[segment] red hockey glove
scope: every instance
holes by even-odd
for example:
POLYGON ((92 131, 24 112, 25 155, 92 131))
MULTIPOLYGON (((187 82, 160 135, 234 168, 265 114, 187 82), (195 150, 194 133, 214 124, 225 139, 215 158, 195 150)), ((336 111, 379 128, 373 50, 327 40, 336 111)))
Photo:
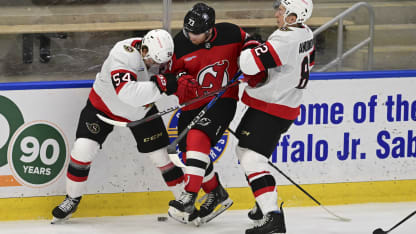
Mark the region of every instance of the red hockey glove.
POLYGON ((247 82, 250 87, 259 87, 264 84, 267 80, 268 76, 268 74, 267 70, 263 71, 262 71, 254 75, 251 75, 243 74, 244 78, 243 79, 244 82, 247 82))
POLYGON ((262 40, 260 35, 258 34, 253 34, 246 38, 246 39, 243 46, 242 50, 249 49, 251 49, 258 46, 259 45, 263 43, 263 40, 262 40))
POLYGON ((178 77, 177 84, 178 82, 178 87, 176 92, 175 94, 178 98, 179 99, 179 103, 181 104, 194 98, 198 97, 198 84, 196 80, 192 76, 185 73, 181 73, 176 77, 178 77))
POLYGON ((176 77, 174 74, 170 74, 166 73, 168 74, 160 74, 151 76, 150 80, 154 82, 160 91, 161 93, 165 93, 168 95, 174 94, 177 90, 178 86, 176 79, 176 77))

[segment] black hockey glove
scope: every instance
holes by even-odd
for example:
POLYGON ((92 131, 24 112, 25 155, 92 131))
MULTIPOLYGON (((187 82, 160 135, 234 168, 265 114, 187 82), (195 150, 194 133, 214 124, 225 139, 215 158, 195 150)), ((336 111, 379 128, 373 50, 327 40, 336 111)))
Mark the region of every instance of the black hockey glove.
POLYGON ((161 93, 165 93, 166 95, 170 95, 175 93, 178 87, 176 77, 174 74, 170 74, 168 73, 166 74, 160 74, 151 76, 150 80, 154 82, 160 91, 161 93))

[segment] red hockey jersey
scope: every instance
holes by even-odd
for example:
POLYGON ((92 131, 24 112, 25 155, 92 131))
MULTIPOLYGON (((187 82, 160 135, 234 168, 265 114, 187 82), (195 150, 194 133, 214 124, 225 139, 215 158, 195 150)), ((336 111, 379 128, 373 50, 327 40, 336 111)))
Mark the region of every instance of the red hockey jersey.
MULTIPOLYGON (((184 72, 193 76, 198 83, 198 95, 201 96, 209 92, 220 89, 226 85, 228 81, 234 77, 238 70, 238 59, 247 34, 238 26, 230 23, 220 23, 214 25, 212 38, 208 41, 200 45, 195 45, 180 31, 174 38, 175 49, 173 57, 169 68, 170 72, 177 73, 184 72)), ((228 97, 238 100, 238 85, 230 88, 223 94, 222 98, 228 97)), ((214 97, 209 97, 198 102, 183 108, 183 110, 190 110, 198 108, 209 102, 214 97)))

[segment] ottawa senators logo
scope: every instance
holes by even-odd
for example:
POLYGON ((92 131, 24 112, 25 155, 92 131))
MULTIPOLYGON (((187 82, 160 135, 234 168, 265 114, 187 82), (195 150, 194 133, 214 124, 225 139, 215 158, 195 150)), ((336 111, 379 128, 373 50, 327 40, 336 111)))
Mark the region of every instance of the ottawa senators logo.
POLYGON ((206 66, 205 68, 201 69, 197 76, 197 80, 200 86, 199 92, 201 92, 197 94, 201 96, 213 90, 216 90, 226 85, 228 81, 229 77, 228 71, 227 70, 229 66, 229 62, 227 60, 223 60, 221 61, 214 63, 216 64, 206 66))

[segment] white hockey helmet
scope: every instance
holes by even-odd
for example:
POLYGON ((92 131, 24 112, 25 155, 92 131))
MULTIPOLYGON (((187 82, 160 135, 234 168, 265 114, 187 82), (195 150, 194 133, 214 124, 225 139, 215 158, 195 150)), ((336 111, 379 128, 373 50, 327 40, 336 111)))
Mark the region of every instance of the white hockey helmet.
POLYGON ((150 57, 156 62, 160 64, 168 62, 172 58, 174 50, 174 45, 173 40, 170 34, 166 31, 162 29, 157 29, 149 31, 143 38, 141 45, 142 51, 144 47, 147 47, 147 53, 145 59, 150 57))
POLYGON ((313 4, 312 0, 275 0, 274 4, 273 2, 273 6, 276 10, 278 8, 281 3, 286 9, 286 12, 284 13, 284 17, 286 20, 286 17, 293 13, 297 15, 297 18, 296 23, 303 23, 309 19, 311 17, 313 9, 313 4))

